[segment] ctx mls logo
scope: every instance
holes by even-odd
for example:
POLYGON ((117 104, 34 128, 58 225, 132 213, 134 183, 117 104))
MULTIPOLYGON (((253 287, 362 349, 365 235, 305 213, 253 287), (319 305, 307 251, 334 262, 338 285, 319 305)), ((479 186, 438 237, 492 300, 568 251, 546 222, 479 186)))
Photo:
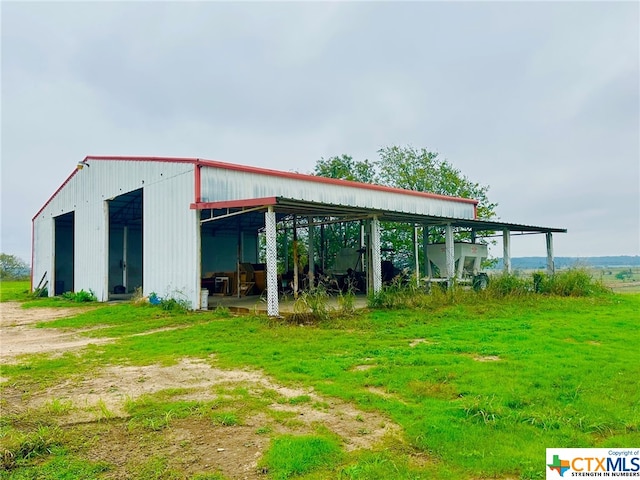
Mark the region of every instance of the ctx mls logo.
POLYGON ((557 471, 560 476, 563 477, 565 472, 570 469, 570 464, 569 460, 564 460, 560 459, 559 455, 553 455, 553 461, 551 464, 547 464, 548 468, 552 471, 557 471))

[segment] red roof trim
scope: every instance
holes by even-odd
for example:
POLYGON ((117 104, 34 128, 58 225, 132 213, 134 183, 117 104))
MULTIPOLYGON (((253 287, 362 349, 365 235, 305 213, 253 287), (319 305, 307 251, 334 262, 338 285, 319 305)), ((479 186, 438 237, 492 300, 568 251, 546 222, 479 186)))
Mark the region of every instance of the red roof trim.
MULTIPOLYGON (((87 155, 81 163, 91 161, 140 161, 174 163, 183 163, 222 169, 299 180, 364 189, 416 196, 425 198, 438 199, 463 203, 469 203, 477 206, 478 201, 474 199, 455 197, 432 193, 401 189, 397 188, 318 176, 293 172, 288 172, 270 169, 196 158, 176 157, 134 156, 99 156, 87 155)), ((76 168, 64 182, 45 203, 35 215, 32 220, 33 221, 37 218, 53 199, 69 182, 77 172, 76 168)))
POLYGON ((84 161, 92 160, 139 161, 149 161, 183 163, 191 163, 197 165, 256 174, 266 175, 299 180, 303 180, 321 183, 353 187, 378 191, 382 191, 399 194, 399 193, 427 198, 446 200, 477 205, 478 201, 474 199, 456 197, 426 192, 422 192, 372 184, 363 183, 299 173, 295 172, 288 172, 264 168, 229 163, 218 161, 195 158, 167 157, 123 156, 87 156, 84 161))
POLYGON ((264 197, 262 198, 248 199, 212 202, 204 202, 192 203, 190 206, 191 209, 201 210, 206 209, 220 209, 231 208, 254 207, 276 205, 277 201, 277 197, 264 197))

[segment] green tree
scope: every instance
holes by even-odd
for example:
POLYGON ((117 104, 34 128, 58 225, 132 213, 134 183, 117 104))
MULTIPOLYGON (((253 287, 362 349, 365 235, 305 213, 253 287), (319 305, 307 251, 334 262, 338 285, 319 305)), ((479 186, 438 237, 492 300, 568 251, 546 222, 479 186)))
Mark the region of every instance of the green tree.
POLYGON ((314 175, 332 178, 354 181, 364 183, 378 183, 374 164, 368 160, 360 161, 354 161, 352 157, 344 154, 340 156, 332 157, 326 159, 322 158, 318 160, 314 169, 314 175))
MULTIPOLYGON (((410 146, 389 146, 378 150, 379 159, 373 162, 366 160, 360 162, 345 154, 320 160, 316 164, 314 171, 316 175, 377 184, 410 190, 433 193, 464 198, 472 198, 478 201, 477 214, 479 219, 495 219, 497 204, 490 201, 488 197, 489 187, 472 181, 446 160, 440 158, 438 153, 431 152, 424 148, 417 149, 410 146)), ((385 222, 381 238, 382 247, 390 251, 387 255, 391 256, 395 265, 401 268, 413 266, 413 225, 385 222)), ((431 231, 432 241, 442 241, 442 234, 438 231, 431 231)), ((457 233, 457 239, 464 240, 469 238, 469 232, 457 233)), ((358 227, 352 226, 346 231, 350 235, 355 235, 358 227)))
POLYGON ((5 280, 14 280, 25 279, 29 277, 30 271, 28 264, 18 257, 14 255, 4 254, 6 253, 0 253, 0 279, 5 280))
POLYGON ((376 177, 380 184, 399 188, 478 200, 478 207, 477 214, 479 219, 490 219, 496 217, 495 210, 498 204, 491 202, 488 198, 489 187, 472 181, 446 160, 440 159, 438 153, 431 152, 423 148, 418 149, 411 147, 390 146, 379 149, 379 159, 375 163, 378 173, 376 177))

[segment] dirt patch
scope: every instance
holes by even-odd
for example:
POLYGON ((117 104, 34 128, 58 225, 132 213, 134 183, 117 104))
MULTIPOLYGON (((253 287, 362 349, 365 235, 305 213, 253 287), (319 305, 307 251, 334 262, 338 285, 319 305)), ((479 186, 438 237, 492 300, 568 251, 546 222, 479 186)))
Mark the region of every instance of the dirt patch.
MULTIPOLYGON (((106 366, 85 377, 76 377, 42 390, 23 391, 6 385, 2 392, 4 413, 10 415, 32 412, 47 412, 53 404, 69 406, 65 412, 46 413, 62 428, 87 439, 85 457, 90 460, 106 462, 112 466, 104 478, 128 478, 135 472, 155 461, 164 466, 153 468, 179 471, 188 477, 200 473, 219 472, 231 479, 252 479, 265 478, 257 466, 273 435, 315 433, 319 427, 331 431, 342 439, 345 450, 368 449, 388 438, 398 438, 402 429, 381 414, 359 410, 349 403, 319 395, 311 388, 294 388, 276 383, 261 372, 253 370, 222 370, 212 365, 216 359, 195 359, 183 358, 173 365, 119 366, 106 366), (175 389, 180 389, 171 399, 207 402, 221 397, 220 388, 227 392, 241 387, 252 397, 260 398, 266 405, 248 413, 238 415, 239 420, 237 425, 221 425, 205 415, 197 415, 171 420, 156 430, 133 425, 125 406, 128 401, 137 399, 144 395, 175 389)), ((54 353, 112 340, 81 337, 78 330, 35 328, 37 323, 79 314, 86 309, 22 309, 18 303, 2 303, 0 364, 20 362, 20 355, 36 353, 54 353)))
POLYGON ((499 361, 502 359, 498 356, 490 355, 486 356, 475 356, 472 358, 476 361, 481 362, 492 362, 499 361))
POLYGON ((84 308, 39 308, 23 309, 18 302, 2 302, 0 306, 0 364, 16 363, 18 356, 29 354, 57 352, 83 347, 92 344, 108 343, 109 339, 99 339, 84 337, 80 335, 83 331, 76 330, 72 331, 64 329, 46 329, 36 328, 36 324, 57 319, 76 316, 90 309, 84 308))
POLYGON ((143 366, 104 367, 89 378, 74 379, 27 396, 5 389, 4 396, 11 412, 45 408, 55 400, 59 403, 73 405, 68 414, 56 418, 62 428, 86 430, 93 425, 102 426, 98 435, 92 430, 94 441, 88 452, 89 460, 109 462, 114 467, 107 478, 125 478, 137 465, 150 461, 150 454, 169 463, 168 467, 190 474, 219 471, 231 479, 265 478, 258 470, 258 463, 273 435, 314 433, 321 426, 339 436, 346 451, 371 448, 390 437, 398 438, 401 428, 379 413, 362 411, 341 400, 323 397, 310 388, 293 388, 277 384, 260 372, 249 370, 224 370, 213 367, 205 360, 184 359, 172 366, 151 365, 143 366), (221 398, 220 386, 227 392, 239 387, 260 399, 271 399, 267 405, 231 426, 221 425, 202 415, 172 420, 157 431, 142 431, 131 426, 125 403, 145 395, 173 389, 181 389, 171 400, 188 400, 205 402, 221 398))
POLYGON ((416 339, 413 339, 409 344, 409 346, 413 348, 421 344, 432 345, 434 345, 438 343, 436 342, 430 341, 426 339, 420 338, 416 339))

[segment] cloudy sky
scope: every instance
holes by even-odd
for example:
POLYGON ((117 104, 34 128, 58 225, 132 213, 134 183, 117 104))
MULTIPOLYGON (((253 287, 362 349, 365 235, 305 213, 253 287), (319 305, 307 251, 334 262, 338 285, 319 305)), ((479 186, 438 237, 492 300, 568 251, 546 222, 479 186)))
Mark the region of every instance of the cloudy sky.
MULTIPOLYGON (((318 159, 346 153, 358 160, 375 159, 379 148, 392 145, 410 145, 436 151, 474 181, 488 185, 502 221, 568 228, 570 233, 553 237, 557 256, 640 255, 640 4, 636 2, 421 2, 256 2, 105 2, 6 2, 1 3, 2 41, 2 169, 2 251, 30 259, 31 218, 85 155, 128 155, 187 156, 310 173, 318 159)), ((512 256, 545 255, 544 236, 527 236, 512 239, 512 256)))

